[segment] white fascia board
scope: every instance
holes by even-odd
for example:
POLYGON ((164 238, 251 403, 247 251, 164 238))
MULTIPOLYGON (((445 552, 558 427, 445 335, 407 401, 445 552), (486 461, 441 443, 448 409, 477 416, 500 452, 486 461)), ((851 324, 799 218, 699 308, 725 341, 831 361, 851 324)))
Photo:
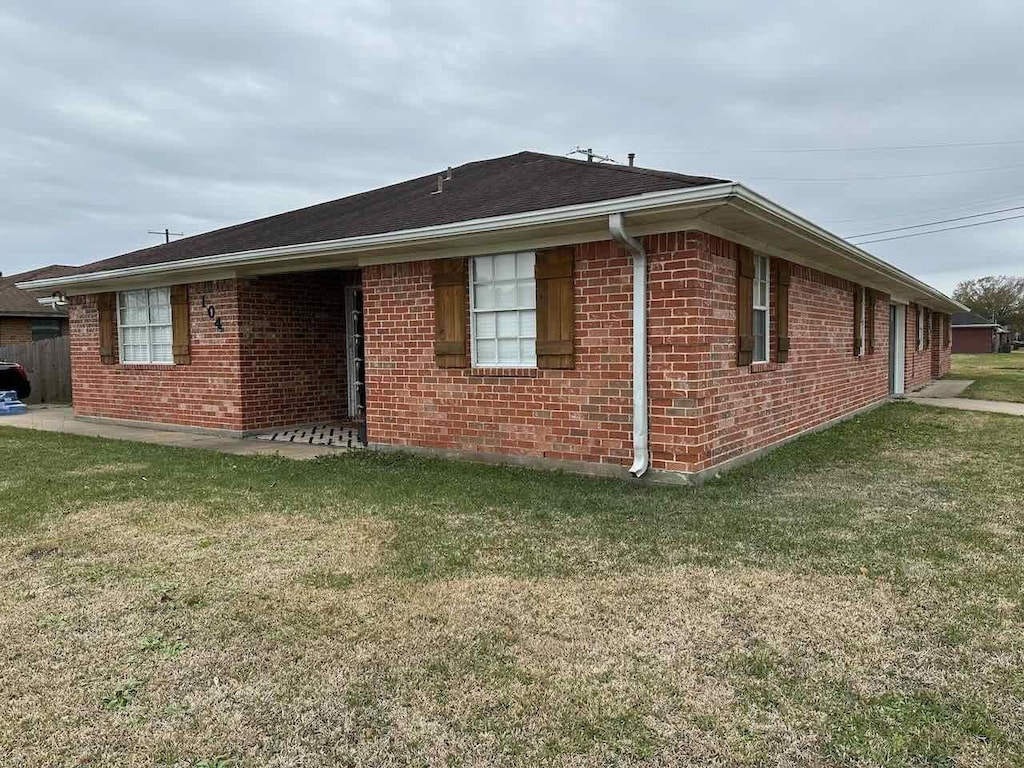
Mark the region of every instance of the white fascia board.
MULTIPOLYGON (((699 187, 650 193, 629 197, 364 236, 206 256, 198 258, 18 283, 19 289, 91 292, 145 278, 167 282, 174 273, 188 273, 198 279, 209 279, 208 275, 244 268, 263 269, 297 263, 317 257, 352 257, 351 268, 372 262, 416 260, 426 257, 425 253, 403 255, 395 250, 416 246, 431 253, 447 252, 454 239, 498 232, 513 232, 546 225, 570 224, 618 213, 625 214, 676 209, 684 216, 687 209, 714 203, 732 205, 745 213, 782 228, 821 248, 825 248, 876 273, 884 282, 897 284, 913 297, 927 300, 948 312, 968 309, 919 280, 738 183, 725 183, 699 187)), ((644 233, 643 227, 637 227, 637 234, 644 233)))
POLYGON ((817 240, 820 244, 873 271, 910 289, 917 295, 926 297, 940 304, 948 311, 966 311, 968 308, 907 273, 791 211, 764 197, 744 186, 737 184, 737 198, 753 205, 796 229, 794 233, 809 239, 817 240), (956 310, 949 309, 956 306, 956 310))
POLYGON ((214 255, 162 263, 31 281, 17 284, 21 288, 32 290, 54 290, 84 287, 90 284, 136 277, 197 270, 235 268, 252 265, 350 253, 428 243, 454 237, 572 221, 594 217, 605 217, 615 212, 628 213, 726 199, 739 185, 727 183, 684 189, 650 193, 630 197, 419 228, 341 239, 214 255))

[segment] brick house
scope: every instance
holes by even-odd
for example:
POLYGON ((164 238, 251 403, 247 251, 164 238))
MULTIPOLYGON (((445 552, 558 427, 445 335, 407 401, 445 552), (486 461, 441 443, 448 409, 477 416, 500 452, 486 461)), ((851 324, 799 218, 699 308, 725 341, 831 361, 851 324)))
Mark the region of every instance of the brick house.
POLYGON ((949 313, 963 308, 934 289, 742 186, 728 181, 523 152, 100 261, 60 278, 32 282, 30 287, 63 291, 71 300, 74 405, 78 416, 166 424, 244 434, 302 424, 360 422, 369 446, 559 467, 621 476, 646 474, 665 481, 696 481, 772 445, 884 402, 949 370, 949 313))
POLYGON ((976 313, 970 312, 957 312, 952 315, 952 352, 957 353, 969 353, 976 354, 997 352, 1002 344, 1009 340, 1009 332, 999 324, 976 313))
POLYGON ((19 345, 67 334, 69 329, 68 311, 66 307, 46 306, 39 303, 37 296, 18 287, 17 283, 51 277, 65 273, 72 268, 59 265, 53 265, 9 276, 0 275, 0 346, 19 345))

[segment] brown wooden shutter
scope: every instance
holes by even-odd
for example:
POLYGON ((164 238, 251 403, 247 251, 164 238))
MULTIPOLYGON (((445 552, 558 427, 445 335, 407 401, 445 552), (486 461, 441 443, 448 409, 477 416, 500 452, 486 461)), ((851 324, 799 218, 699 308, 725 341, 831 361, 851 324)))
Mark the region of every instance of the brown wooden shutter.
POLYGON ((536 319, 537 329, 536 348, 538 369, 572 369, 574 365, 574 339, 575 311, 573 289, 573 269, 574 247, 566 246, 537 251, 535 266, 536 292, 536 319))
POLYGON ((440 368, 467 368, 467 306, 466 302, 467 288, 467 263, 464 258, 432 260, 435 325, 435 335, 434 350, 436 366, 440 368))
POLYGON ((173 362, 178 365, 191 363, 190 350, 190 332, 188 286, 183 284, 171 286, 170 292, 172 331, 172 346, 173 362))
POLYGON ((102 364, 109 365, 117 363, 118 359, 116 335, 116 323, 117 301, 115 292, 97 294, 96 300, 98 313, 99 337, 99 351, 102 364))
POLYGON ((860 356, 863 342, 861 327, 861 319, 864 308, 863 295, 862 287, 858 286, 854 290, 854 345, 853 352, 854 356, 860 356))
POLYGON ((868 354, 873 354, 876 350, 875 322, 876 304, 876 299, 874 291, 869 288, 865 290, 865 320, 866 350, 868 354))
POLYGON ((789 262, 777 259, 776 264, 776 338, 777 362, 782 363, 787 362, 790 348, 789 323, 789 292, 791 279, 789 262))
POLYGON ((737 246, 737 298, 736 313, 737 353, 737 366, 751 365, 753 358, 754 345, 753 324, 753 285, 755 274, 755 259, 754 254, 750 249, 743 246, 737 246))

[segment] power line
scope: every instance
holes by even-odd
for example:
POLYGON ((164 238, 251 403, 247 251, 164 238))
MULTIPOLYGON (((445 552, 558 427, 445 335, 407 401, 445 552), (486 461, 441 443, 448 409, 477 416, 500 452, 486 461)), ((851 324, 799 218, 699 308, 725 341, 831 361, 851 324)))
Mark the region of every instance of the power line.
POLYGON ((900 151, 941 148, 978 147, 1015 145, 1024 144, 1024 140, 1010 140, 1008 141, 986 142, 964 142, 929 144, 864 147, 816 148, 797 148, 793 149, 779 148, 754 149, 748 151, 757 152, 801 153, 856 152, 889 151, 900 151))
POLYGON ((1012 220, 1024 218, 1024 214, 1012 216, 981 222, 978 222, 933 230, 926 232, 913 233, 866 241, 855 244, 861 246, 869 244, 916 237, 950 231, 981 226, 1012 220))
POLYGON ((976 218, 992 215, 1005 212, 1024 209, 1024 206, 1016 206, 996 210, 964 216, 900 227, 847 236, 845 239, 850 239, 907 230, 976 218))
POLYGON ((1009 170, 1014 169, 1024 168, 1022 164, 1002 166, 927 173, 872 176, 835 177, 813 178, 761 177, 749 177, 750 180, 765 181, 804 182, 832 182, 865 181, 924 178, 1009 170))
POLYGON ((864 217, 855 217, 844 219, 824 219, 823 223, 831 225, 870 221, 889 220, 897 220, 906 217, 946 211, 959 211, 985 205, 1019 199, 1021 195, 1020 191, 992 198, 978 199, 960 204, 932 207, 925 209, 917 209, 910 211, 903 211, 899 213, 864 217))
POLYGON ((1007 140, 988 142, 961 142, 860 147, 837 147, 821 148, 809 147, 789 148, 781 147, 736 149, 738 148, 662 150, 644 148, 644 152, 670 152, 705 154, 746 153, 823 153, 904 151, 949 148, 1006 146, 1024 144, 1024 140, 1007 140))

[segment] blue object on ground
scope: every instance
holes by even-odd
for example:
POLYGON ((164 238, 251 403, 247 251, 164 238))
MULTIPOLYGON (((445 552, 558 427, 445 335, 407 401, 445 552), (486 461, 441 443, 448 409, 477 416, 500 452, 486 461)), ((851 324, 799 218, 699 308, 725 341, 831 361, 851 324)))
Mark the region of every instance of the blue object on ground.
POLYGON ((0 416, 22 414, 26 412, 27 408, 23 403, 19 401, 15 391, 10 390, 8 391, 0 391, 0 416))

